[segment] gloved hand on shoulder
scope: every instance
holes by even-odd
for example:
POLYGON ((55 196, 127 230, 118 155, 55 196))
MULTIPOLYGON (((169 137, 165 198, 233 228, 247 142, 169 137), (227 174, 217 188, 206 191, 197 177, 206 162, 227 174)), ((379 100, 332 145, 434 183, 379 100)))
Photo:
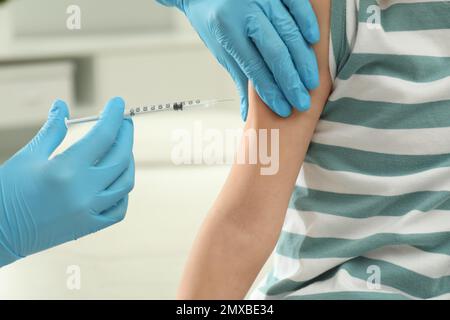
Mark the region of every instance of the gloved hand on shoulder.
POLYGON ((317 61, 311 45, 319 41, 320 33, 317 19, 309 0, 156 0, 162 4, 168 6, 175 6, 184 12, 206 45, 219 61, 231 75, 239 90, 241 97, 241 116, 246 121, 248 109, 248 81, 251 81, 262 100, 275 112, 281 116, 286 117, 290 115, 293 107, 301 111, 307 111, 310 106, 310 98, 308 90, 312 90, 319 86, 319 78, 317 61))

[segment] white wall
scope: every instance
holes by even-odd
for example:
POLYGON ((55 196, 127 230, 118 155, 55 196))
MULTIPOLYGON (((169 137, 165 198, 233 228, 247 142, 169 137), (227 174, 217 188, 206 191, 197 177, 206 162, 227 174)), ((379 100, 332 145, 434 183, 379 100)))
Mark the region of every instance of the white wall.
POLYGON ((69 36, 74 35, 100 33, 118 33, 145 32, 161 30, 170 27, 172 23, 170 12, 152 0, 57 0, 13 0, 12 3, 14 15, 14 26, 15 32, 19 36, 54 35, 65 35, 69 36), (75 34, 68 32, 65 26, 67 17, 66 10, 69 5, 77 5, 81 8, 82 18, 82 29, 75 34))

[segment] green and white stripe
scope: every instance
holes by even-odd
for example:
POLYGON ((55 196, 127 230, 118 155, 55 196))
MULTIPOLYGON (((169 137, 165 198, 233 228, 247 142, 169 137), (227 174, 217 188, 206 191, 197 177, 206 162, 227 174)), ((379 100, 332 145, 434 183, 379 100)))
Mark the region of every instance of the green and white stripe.
POLYGON ((330 67, 334 80, 334 88, 318 125, 292 196, 279 242, 274 253, 274 267, 251 297, 257 299, 450 299, 450 1, 420 0, 333 0, 332 5, 330 67), (369 19, 373 12, 374 5, 381 9, 380 28, 374 28, 369 19), (380 271, 379 286, 373 289, 369 282, 373 266, 380 271))

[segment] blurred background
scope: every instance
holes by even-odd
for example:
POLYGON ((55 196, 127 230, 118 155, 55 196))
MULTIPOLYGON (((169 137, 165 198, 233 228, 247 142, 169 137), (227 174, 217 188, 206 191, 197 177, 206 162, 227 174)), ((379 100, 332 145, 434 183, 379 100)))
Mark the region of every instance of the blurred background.
MULTIPOLYGON (((0 162, 6 160, 30 139, 44 122, 52 102, 57 98, 66 100, 70 105, 72 117, 97 114, 110 97, 123 96, 129 107, 162 102, 199 98, 238 98, 233 83, 203 45, 182 14, 176 10, 162 7, 153 0, 12 0, 0 2, 0 162), (81 10, 81 29, 71 30, 66 26, 70 14, 66 11, 70 5, 78 5, 81 10)), ((234 129, 242 127, 239 112, 239 101, 209 109, 180 114, 163 114, 136 119, 135 157, 137 165, 137 178, 135 190, 131 196, 128 214, 124 222, 105 231, 33 256, 0 269, 0 298, 81 299, 173 299, 188 251, 200 224, 220 189, 229 171, 228 165, 206 166, 176 166, 171 162, 172 132, 177 129, 193 130, 195 123, 201 122, 203 128, 234 129), (71 265, 79 266, 81 271, 81 288, 76 291, 66 287, 71 265)), ((70 129, 65 145, 69 145, 83 134, 89 128, 78 126, 70 129)))

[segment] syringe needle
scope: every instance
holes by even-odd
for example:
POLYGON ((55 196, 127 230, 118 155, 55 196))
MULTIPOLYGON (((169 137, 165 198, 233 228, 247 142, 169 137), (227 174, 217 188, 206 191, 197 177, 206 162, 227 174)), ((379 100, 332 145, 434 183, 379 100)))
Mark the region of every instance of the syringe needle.
POLYGON ((92 122, 98 121, 101 118, 98 116, 89 116, 91 117, 86 117, 74 119, 66 119, 65 124, 66 122, 66 126, 77 124, 92 122))

